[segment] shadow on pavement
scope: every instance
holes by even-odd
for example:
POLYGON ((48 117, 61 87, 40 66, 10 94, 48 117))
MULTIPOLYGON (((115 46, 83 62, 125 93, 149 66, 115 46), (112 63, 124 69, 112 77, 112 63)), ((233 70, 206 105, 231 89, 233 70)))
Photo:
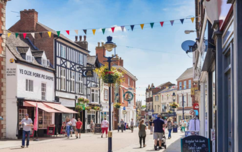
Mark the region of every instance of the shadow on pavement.
POLYGON ((181 135, 181 137, 168 146, 166 150, 163 152, 180 152, 181 151, 181 147, 180 142, 181 142, 181 138, 184 138, 184 135, 181 135))

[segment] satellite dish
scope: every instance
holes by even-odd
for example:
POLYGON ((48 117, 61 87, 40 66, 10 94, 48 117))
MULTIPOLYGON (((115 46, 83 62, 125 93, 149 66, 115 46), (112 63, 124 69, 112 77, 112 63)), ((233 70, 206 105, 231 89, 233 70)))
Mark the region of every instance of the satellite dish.
POLYGON ((184 41, 181 46, 182 48, 185 52, 189 51, 189 46, 193 46, 195 43, 195 41, 189 40, 185 41, 184 41))

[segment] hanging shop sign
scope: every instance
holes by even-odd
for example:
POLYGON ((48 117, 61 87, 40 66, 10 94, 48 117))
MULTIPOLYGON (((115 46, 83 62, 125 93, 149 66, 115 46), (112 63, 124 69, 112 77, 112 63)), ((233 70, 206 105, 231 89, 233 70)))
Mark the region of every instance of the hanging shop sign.
POLYGON ((196 135, 193 135, 186 137, 182 139, 181 140, 181 152, 210 152, 210 139, 206 138, 202 136, 196 135))
POLYGON ((193 106, 194 111, 195 110, 199 110, 199 104, 198 103, 194 103, 193 106))
POLYGON ((14 63, 14 59, 12 57, 10 60, 10 63, 14 63))
POLYGON ((82 76, 85 77, 93 77, 93 70, 91 69, 84 69, 86 70, 82 70, 82 76))
POLYGON ((122 111, 123 114, 127 114, 127 111, 125 110, 122 111))
POLYGON ((126 92, 125 92, 123 96, 124 100, 128 101, 130 104, 131 99, 132 101, 134 96, 132 92, 128 91, 126 92))

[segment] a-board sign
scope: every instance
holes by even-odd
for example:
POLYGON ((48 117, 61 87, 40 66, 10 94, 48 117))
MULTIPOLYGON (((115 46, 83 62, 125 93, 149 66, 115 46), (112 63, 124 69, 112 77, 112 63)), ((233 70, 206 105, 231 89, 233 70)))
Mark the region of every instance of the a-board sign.
POLYGON ((62 125, 61 128, 60 134, 65 134, 66 133, 65 126, 62 125))
POLYGON ((197 135, 194 135, 186 137, 182 139, 181 140, 181 152, 210 152, 210 141, 209 139, 202 136, 197 135))
POLYGON ((48 126, 47 131, 47 135, 54 135, 55 133, 55 126, 48 126))
POLYGON ((95 124, 94 133, 102 133, 101 126, 101 124, 95 124))
POLYGON ((199 131, 185 131, 185 137, 193 135, 199 135, 199 131))

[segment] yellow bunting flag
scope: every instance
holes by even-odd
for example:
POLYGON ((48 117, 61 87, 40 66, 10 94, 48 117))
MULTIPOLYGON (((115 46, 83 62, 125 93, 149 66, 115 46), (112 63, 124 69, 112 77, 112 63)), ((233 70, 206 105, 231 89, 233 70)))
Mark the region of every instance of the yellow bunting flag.
POLYGON ((92 29, 93 35, 95 35, 96 29, 92 29))
POLYGON ((192 17, 191 20, 193 24, 195 17, 192 17))
POLYGON ((50 38, 51 36, 51 31, 48 31, 48 34, 50 38))
POLYGON ((11 34, 12 33, 8 33, 8 38, 11 34))
POLYGON ((140 24, 142 30, 143 30, 144 24, 140 24))

